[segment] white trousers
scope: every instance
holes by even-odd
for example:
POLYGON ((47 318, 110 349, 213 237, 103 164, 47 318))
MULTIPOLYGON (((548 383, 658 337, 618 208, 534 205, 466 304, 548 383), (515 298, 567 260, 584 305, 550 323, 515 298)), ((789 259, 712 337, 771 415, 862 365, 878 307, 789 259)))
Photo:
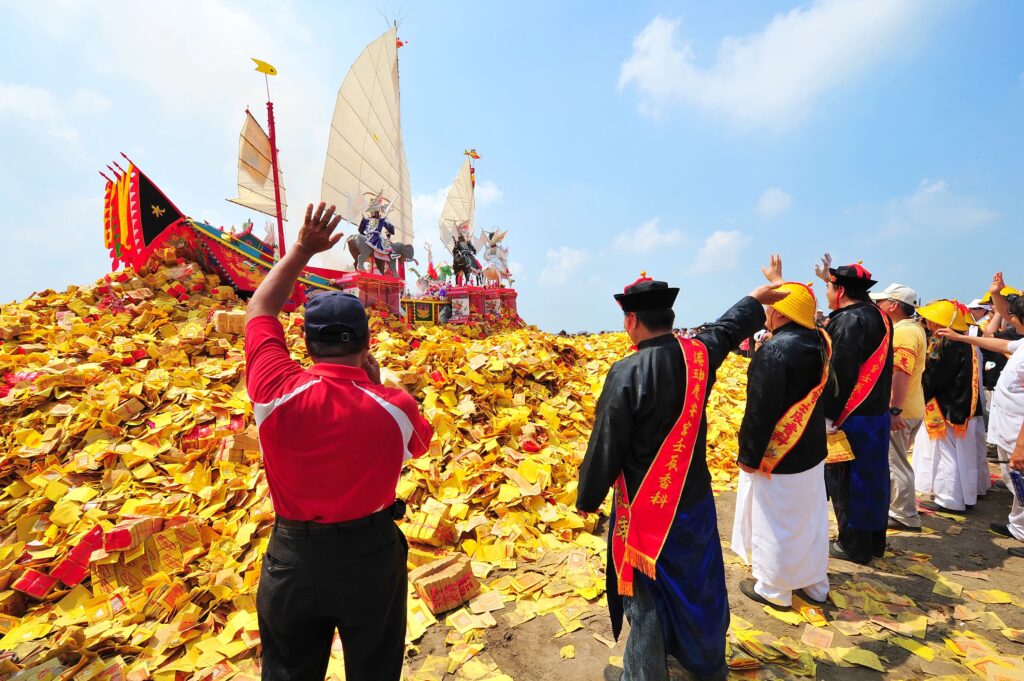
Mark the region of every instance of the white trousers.
POLYGON ((968 439, 973 441, 976 453, 978 478, 977 495, 982 497, 991 487, 991 480, 987 457, 986 430, 983 415, 970 419, 968 430, 968 439))
POLYGON ((731 548, 752 568, 756 591, 766 599, 780 606, 791 606, 793 589, 802 589, 814 600, 824 601, 829 591, 827 573, 829 557, 828 536, 828 507, 824 479, 824 461, 810 470, 801 473, 766 476, 762 473, 751 474, 740 471, 731 548))
POLYGON ((952 426, 947 426, 945 437, 933 441, 924 427, 919 430, 915 440, 913 462, 916 490, 921 493, 933 495, 935 503, 948 509, 961 511, 977 502, 978 477, 975 440, 970 433, 964 438, 956 438, 952 426))

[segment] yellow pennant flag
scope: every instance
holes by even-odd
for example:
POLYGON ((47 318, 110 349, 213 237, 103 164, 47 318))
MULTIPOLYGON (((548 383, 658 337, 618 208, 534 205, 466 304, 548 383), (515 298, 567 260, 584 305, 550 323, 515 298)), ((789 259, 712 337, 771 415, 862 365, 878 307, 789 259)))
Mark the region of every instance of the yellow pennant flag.
POLYGON ((268 75, 277 75, 277 69, 273 66, 268 63, 261 60, 255 58, 251 58, 256 64, 256 70, 259 72, 264 73, 268 75))

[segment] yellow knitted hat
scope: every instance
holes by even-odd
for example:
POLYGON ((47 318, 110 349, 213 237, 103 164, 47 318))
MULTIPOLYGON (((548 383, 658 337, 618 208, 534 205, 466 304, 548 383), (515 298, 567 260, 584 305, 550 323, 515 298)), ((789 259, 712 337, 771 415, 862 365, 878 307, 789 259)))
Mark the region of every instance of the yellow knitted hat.
POLYGON ((917 313, 924 319, 932 322, 942 327, 946 327, 961 333, 968 331, 968 312, 962 304, 955 300, 939 299, 917 309, 917 313))
POLYGON ((810 329, 816 328, 815 320, 817 308, 816 299, 811 287, 805 284, 796 282, 786 282, 779 287, 778 291, 785 291, 790 294, 780 301, 770 305, 774 309, 800 325, 810 329))

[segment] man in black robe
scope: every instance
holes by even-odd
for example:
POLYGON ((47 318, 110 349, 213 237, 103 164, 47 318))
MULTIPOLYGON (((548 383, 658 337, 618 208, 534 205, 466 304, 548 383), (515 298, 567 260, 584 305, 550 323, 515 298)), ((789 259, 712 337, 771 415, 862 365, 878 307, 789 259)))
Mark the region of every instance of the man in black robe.
MULTIPOLYGON (((632 596, 620 597, 611 547, 616 521, 612 518, 609 531, 608 604, 616 637, 620 634, 623 613, 632 625, 624 656, 627 679, 668 680, 666 655, 672 654, 684 668, 701 680, 725 680, 728 671, 725 662, 725 635, 729 620, 723 562, 706 455, 707 420, 702 406, 692 459, 653 578, 635 572, 632 596)), ((643 276, 615 297, 624 311, 624 328, 639 350, 612 365, 597 406, 594 427, 580 474, 576 505, 581 511, 596 512, 621 474, 632 500, 681 414, 692 383, 679 342, 672 332, 674 317, 671 307, 679 290, 643 276)), ((695 337, 707 350, 706 391, 710 391, 717 369, 742 340, 760 329, 766 319, 762 305, 785 297, 768 284, 756 289, 695 337)), ((622 671, 610 666, 605 670, 605 679, 620 679, 622 671)))
POLYGON ((840 430, 848 440, 855 459, 827 464, 825 473, 826 485, 839 525, 838 539, 830 547, 831 556, 863 564, 884 555, 890 498, 888 451, 891 413, 890 405, 893 359, 892 335, 887 316, 871 301, 868 291, 876 282, 860 263, 836 268, 826 268, 827 298, 831 311, 827 327, 833 343, 832 367, 836 382, 836 390, 827 390, 823 396, 827 432, 834 435, 840 430), (858 381, 870 366, 873 358, 877 359, 878 371, 868 392, 857 388, 858 381), (881 347, 887 336, 886 347, 881 347))
MULTIPOLYGON (((741 581, 740 590, 752 600, 777 607, 791 607, 793 592, 811 601, 822 602, 828 596, 829 522, 824 476, 824 462, 827 449, 823 403, 820 399, 828 379, 829 340, 827 334, 816 326, 815 316, 817 304, 812 288, 799 282, 786 282, 779 289, 789 291, 788 297, 766 309, 767 326, 772 336, 755 355, 748 370, 747 403, 739 435, 739 482, 731 548, 752 567, 753 577, 741 581)), ((771 266, 764 271, 770 282, 782 282, 780 257, 773 255, 771 266)))

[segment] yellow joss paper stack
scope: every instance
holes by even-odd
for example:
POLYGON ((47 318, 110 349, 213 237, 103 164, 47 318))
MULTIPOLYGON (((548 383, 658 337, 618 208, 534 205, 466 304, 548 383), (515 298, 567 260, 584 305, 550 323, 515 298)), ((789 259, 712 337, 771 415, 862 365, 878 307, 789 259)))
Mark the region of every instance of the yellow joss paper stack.
MULTIPOLYGON (((259 458, 259 442, 244 384, 244 304, 215 277, 186 262, 148 271, 115 273, 92 285, 40 293, 0 308, 0 675, 28 669, 40 678, 77 675, 81 678, 258 678, 255 596, 262 556, 270 536, 273 510, 259 458)), ((479 327, 406 327, 393 319, 373 318, 374 351, 388 380, 415 395, 437 432, 431 452, 408 465, 397 491, 410 505, 403 528, 411 542, 411 562, 421 565, 451 553, 465 557, 495 607, 507 607, 515 621, 600 602, 604 582, 599 570, 605 540, 597 516, 575 512, 576 481, 604 377, 612 363, 630 351, 625 334, 558 337, 528 327, 484 337, 479 327)), ((716 489, 728 488, 734 477, 735 442, 745 389, 745 361, 734 357, 723 367, 709 406, 708 458, 716 489)), ((416 596, 410 599, 410 640, 437 623, 416 596)), ((295 357, 305 362, 299 314, 282 318, 295 357)))

